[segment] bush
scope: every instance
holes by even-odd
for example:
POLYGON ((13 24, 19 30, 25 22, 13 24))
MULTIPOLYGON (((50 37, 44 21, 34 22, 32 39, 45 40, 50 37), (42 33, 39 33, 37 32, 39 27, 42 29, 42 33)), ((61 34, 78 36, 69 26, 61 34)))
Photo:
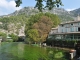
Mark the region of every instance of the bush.
POLYGON ((9 39, 7 40, 5 41, 7 42, 13 42, 13 39, 9 39))
POLYGON ((57 40, 47 39, 46 43, 48 44, 46 45, 56 46, 60 47, 64 47, 67 48, 65 47, 70 48, 74 48, 76 43, 80 41, 74 40, 57 40))
POLYGON ((6 33, 0 32, 0 37, 2 37, 2 41, 6 41, 6 36, 8 35, 4 34, 6 33))
POLYGON ((32 43, 32 40, 30 38, 26 38, 25 41, 25 43, 30 44, 32 43))
POLYGON ((10 34, 9 36, 13 39, 14 42, 18 41, 18 36, 14 34, 10 34))

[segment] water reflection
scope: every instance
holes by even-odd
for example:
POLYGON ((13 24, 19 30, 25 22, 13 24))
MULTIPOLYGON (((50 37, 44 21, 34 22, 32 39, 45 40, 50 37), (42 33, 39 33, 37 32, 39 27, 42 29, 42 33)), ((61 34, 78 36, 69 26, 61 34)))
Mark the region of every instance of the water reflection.
POLYGON ((31 45, 33 46, 22 43, 3 43, 1 44, 0 45, 0 60, 52 60, 50 59, 54 60, 52 59, 57 60, 59 60, 60 59, 64 60, 65 59, 61 59, 66 57, 63 56, 63 51, 57 50, 52 48, 42 47, 38 47, 31 45), (60 56, 59 57, 59 55, 60 55, 60 56), (56 58, 56 56, 57 56, 57 57, 56 58))
POLYGON ((19 57, 23 57, 24 55, 24 44, 22 43, 18 43, 18 50, 17 48, 18 55, 19 57))

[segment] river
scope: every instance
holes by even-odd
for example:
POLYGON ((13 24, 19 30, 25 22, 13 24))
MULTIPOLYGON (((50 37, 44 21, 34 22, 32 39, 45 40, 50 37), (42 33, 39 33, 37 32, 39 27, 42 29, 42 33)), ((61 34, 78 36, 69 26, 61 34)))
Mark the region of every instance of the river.
POLYGON ((21 42, 13 42, 11 43, 7 42, 4 42, 0 43, 0 60, 68 60, 68 56, 67 58, 68 54, 67 56, 66 51, 61 50, 48 47, 41 47, 32 45, 28 45, 21 42))

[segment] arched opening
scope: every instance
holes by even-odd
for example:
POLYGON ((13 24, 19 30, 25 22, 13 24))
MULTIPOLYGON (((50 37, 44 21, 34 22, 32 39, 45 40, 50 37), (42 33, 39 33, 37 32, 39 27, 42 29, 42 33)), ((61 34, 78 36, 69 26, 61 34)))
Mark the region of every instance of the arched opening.
POLYGON ((18 37, 18 42, 24 42, 25 38, 25 36, 22 36, 18 37))

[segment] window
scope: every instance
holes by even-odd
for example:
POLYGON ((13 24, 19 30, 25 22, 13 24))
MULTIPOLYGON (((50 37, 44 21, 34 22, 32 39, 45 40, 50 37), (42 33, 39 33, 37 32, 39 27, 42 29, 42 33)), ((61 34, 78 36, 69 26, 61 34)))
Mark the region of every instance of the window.
POLYGON ((71 27, 70 30, 72 33, 74 31, 74 27, 71 27))
POLYGON ((78 27, 78 31, 80 31, 80 27, 78 27))
POLYGON ((63 28, 62 31, 63 33, 63 28))
POLYGON ((65 31, 68 32, 68 28, 67 27, 65 31))
POLYGON ((72 23, 71 25, 73 25, 72 23))

